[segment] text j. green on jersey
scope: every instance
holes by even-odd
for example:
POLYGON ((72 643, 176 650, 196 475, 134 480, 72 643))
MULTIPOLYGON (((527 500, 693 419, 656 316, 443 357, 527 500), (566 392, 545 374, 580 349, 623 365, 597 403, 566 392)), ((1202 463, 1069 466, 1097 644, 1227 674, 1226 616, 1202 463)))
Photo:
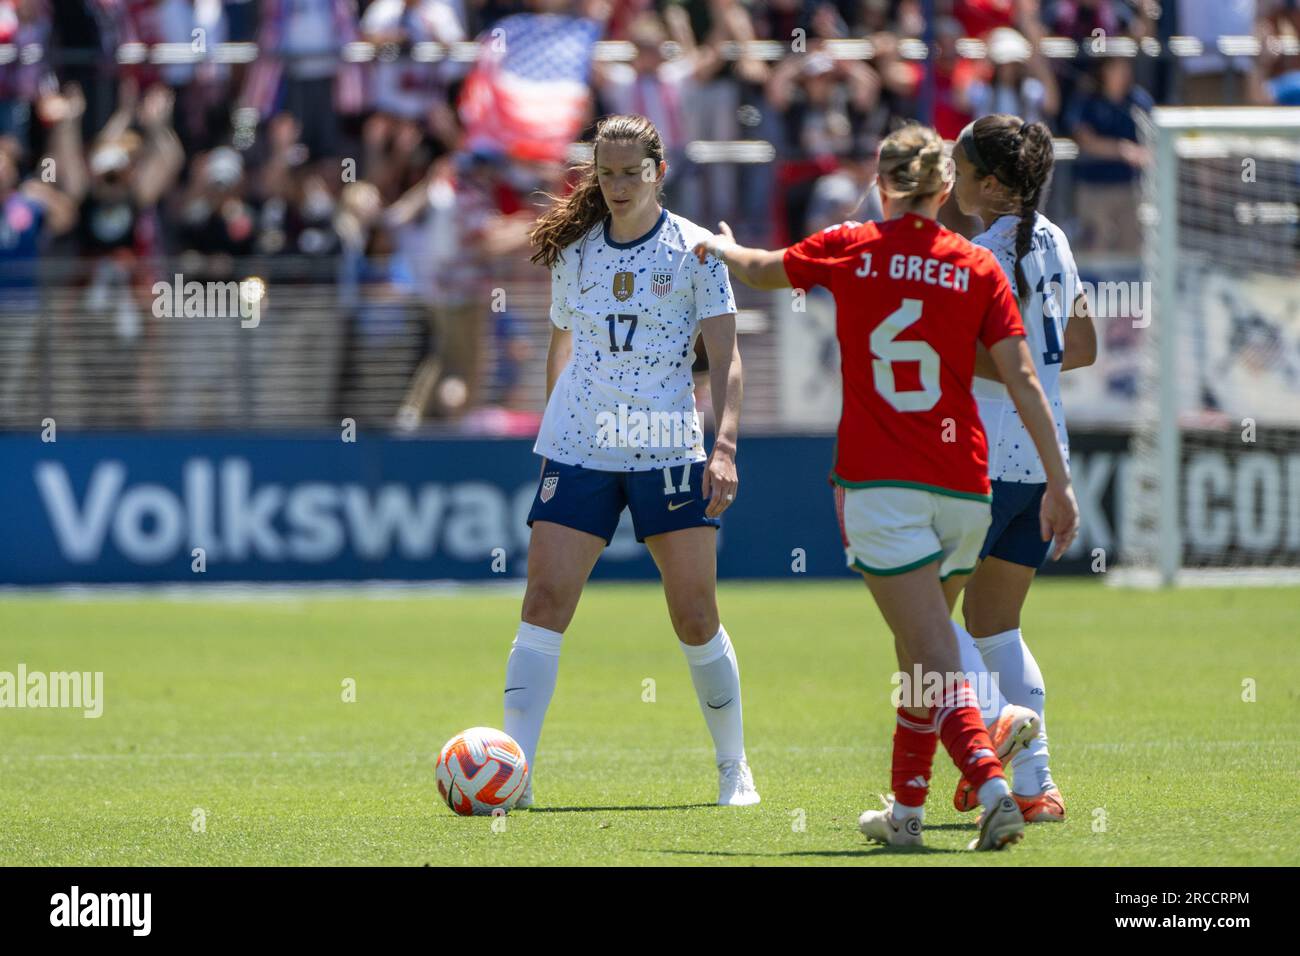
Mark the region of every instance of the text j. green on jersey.
POLYGON ((693 350, 701 320, 737 311, 726 265, 712 256, 701 266, 691 248, 710 235, 709 231, 664 209, 651 231, 631 242, 614 242, 609 235, 609 217, 566 248, 552 269, 551 321, 560 329, 572 331, 573 354, 549 398, 535 447, 536 453, 561 463, 611 471, 644 471, 705 460, 703 437, 694 402, 692 374, 693 350))

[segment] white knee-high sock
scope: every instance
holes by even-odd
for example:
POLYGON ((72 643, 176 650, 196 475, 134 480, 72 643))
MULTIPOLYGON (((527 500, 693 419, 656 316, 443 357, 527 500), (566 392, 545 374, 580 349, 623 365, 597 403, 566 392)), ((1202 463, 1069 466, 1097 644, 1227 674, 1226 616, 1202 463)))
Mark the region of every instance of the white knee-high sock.
POLYGON ((556 685, 562 633, 521 622, 517 631, 507 663, 504 699, 504 730, 519 744, 527 759, 531 778, 543 721, 556 685))
POLYGON ((998 675, 987 663, 971 634, 960 624, 954 620, 953 625, 959 647, 961 668, 968 676, 968 680, 978 699, 981 716, 987 728, 991 728, 1008 702, 1000 688, 998 675))
POLYGON ((690 672, 699 703, 715 746, 716 759, 720 763, 727 760, 741 760, 745 758, 741 696, 737 658, 725 628, 720 626, 718 632, 705 644, 700 646, 680 645, 690 665, 690 672))
POLYGON ((991 671, 998 673, 1000 688, 1010 702, 1033 709, 1043 720, 1039 735, 1026 749, 1019 752, 1012 760, 1016 793, 1025 796, 1039 794, 1053 785, 1048 763, 1048 746, 1044 714, 1045 704, 1045 688, 1040 668, 1023 639, 1020 628, 1016 628, 975 640, 978 650, 991 671))

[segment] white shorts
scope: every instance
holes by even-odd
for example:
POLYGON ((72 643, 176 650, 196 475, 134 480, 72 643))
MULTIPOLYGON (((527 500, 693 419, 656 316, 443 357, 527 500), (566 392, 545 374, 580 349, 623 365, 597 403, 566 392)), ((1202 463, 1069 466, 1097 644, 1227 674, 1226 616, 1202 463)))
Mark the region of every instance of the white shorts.
POLYGON ((906 572, 938 560, 940 577, 970 573, 976 566, 992 516, 989 502, 910 487, 886 486, 849 488, 835 486, 836 505, 848 566, 871 575, 891 575, 906 572))

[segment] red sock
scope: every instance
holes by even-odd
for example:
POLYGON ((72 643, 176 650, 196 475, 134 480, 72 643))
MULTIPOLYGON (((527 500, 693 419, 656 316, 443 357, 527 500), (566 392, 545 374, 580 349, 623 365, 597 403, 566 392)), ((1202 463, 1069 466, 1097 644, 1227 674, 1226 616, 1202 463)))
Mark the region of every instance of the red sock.
POLYGON ((945 690, 943 706, 936 710, 935 727, 938 735, 961 774, 977 790, 990 780, 1005 775, 983 722, 977 698, 966 681, 953 684, 945 690))
POLYGON ((892 764, 892 784, 896 802, 905 806, 923 807, 928 791, 928 787, 937 740, 932 721, 911 716, 900 706, 897 713, 897 723, 895 731, 892 764))

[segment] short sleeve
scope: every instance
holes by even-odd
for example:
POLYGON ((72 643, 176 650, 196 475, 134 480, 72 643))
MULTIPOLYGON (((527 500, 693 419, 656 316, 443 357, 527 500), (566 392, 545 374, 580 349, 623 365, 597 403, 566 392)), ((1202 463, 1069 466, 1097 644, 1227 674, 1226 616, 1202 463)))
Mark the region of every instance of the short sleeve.
POLYGON ((1300 70, 1287 73, 1268 81, 1265 85, 1271 97, 1273 104, 1281 106, 1300 106, 1300 70))
MULTIPOLYGON (((567 305, 567 299, 570 287, 569 279, 571 264, 566 261, 564 252, 551 268, 551 293, 550 320, 560 330, 567 331, 571 329, 570 314, 567 305)), ((569 256, 577 254, 570 250, 569 256)))
POLYGON ((693 254, 689 257, 693 267, 693 278, 695 313, 697 319, 703 319, 726 314, 732 314, 737 311, 734 293, 730 280, 729 272, 723 261, 713 256, 708 256, 702 265, 693 254))
POLYGON ((1025 332, 1018 305, 1005 272, 993 261, 989 272, 993 280, 993 294, 983 319, 979 333, 979 339, 987 349, 1003 339, 1013 336, 1024 336, 1025 332))
POLYGON ((831 267, 843 257, 845 247, 851 235, 851 228, 859 224, 852 222, 844 222, 829 227, 811 235, 786 249, 782 259, 785 270, 792 287, 808 290, 817 285, 829 286, 831 278, 831 267))

